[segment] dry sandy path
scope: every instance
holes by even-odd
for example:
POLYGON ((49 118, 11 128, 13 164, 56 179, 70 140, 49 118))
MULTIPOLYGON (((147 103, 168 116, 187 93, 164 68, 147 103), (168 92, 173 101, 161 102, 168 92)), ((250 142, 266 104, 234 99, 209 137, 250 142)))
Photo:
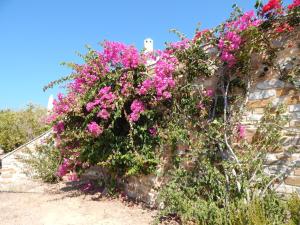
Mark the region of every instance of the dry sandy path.
POLYGON ((140 206, 135 206, 129 207, 118 200, 101 199, 96 201, 92 200, 90 196, 83 195, 67 196, 66 194, 56 193, 18 193, 0 192, 0 225, 147 225, 152 223, 155 212, 144 209, 140 206))

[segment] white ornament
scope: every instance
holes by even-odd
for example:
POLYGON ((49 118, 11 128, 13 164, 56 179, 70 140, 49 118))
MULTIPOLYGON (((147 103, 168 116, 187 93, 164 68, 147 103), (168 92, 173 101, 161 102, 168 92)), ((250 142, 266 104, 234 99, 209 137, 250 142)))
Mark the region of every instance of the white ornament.
POLYGON ((146 53, 153 52, 154 47, 153 40, 150 38, 148 38, 144 40, 144 48, 146 53))

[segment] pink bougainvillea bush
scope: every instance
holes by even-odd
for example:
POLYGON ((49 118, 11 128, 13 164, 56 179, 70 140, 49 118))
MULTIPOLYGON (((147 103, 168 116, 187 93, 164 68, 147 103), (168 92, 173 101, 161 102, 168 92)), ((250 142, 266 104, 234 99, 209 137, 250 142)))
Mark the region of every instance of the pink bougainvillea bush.
MULTIPOLYGON (((62 161, 58 174, 62 176, 70 172, 70 177, 75 181, 79 177, 77 173, 93 165, 100 165, 109 169, 113 174, 127 176, 139 173, 149 173, 154 171, 159 163, 160 147, 165 144, 176 146, 179 137, 185 137, 178 131, 174 131, 175 127, 189 130, 196 136, 218 121, 227 125, 220 127, 219 132, 227 132, 231 126, 230 137, 236 141, 242 141, 245 136, 245 127, 237 120, 228 122, 226 111, 233 98, 228 98, 228 93, 238 77, 231 74, 244 74, 249 62, 250 55, 254 52, 270 52, 265 41, 267 35, 276 35, 292 31, 299 21, 299 1, 295 0, 286 8, 282 6, 281 1, 271 0, 264 5, 257 3, 257 12, 251 11, 244 13, 236 8, 230 19, 223 24, 214 29, 209 30, 197 31, 192 39, 184 37, 178 42, 168 44, 165 50, 160 50, 149 53, 140 52, 133 46, 117 42, 108 41, 102 42, 102 50, 96 50, 88 49, 88 53, 83 57, 84 63, 80 64, 70 64, 73 70, 71 75, 61 81, 69 80, 66 86, 65 94, 59 94, 54 102, 54 109, 47 121, 53 125, 56 146, 60 149, 62 161), (213 76, 221 68, 223 72, 219 82, 220 89, 204 88, 199 84, 199 80, 213 76), (149 61, 155 61, 155 65, 147 66, 149 61)), ((49 83, 50 87, 60 81, 49 83)))
POLYGON ((116 42, 104 41, 103 46, 103 51, 90 50, 84 59, 85 63, 81 65, 71 65, 74 71, 72 75, 73 79, 67 86, 66 95, 60 94, 54 102, 53 113, 48 117, 48 122, 53 124, 53 130, 55 134, 57 147, 61 150, 63 161, 58 173, 61 176, 72 170, 73 174, 81 168, 99 163, 114 168, 116 173, 134 173, 142 171, 146 173, 152 170, 156 166, 155 147, 159 141, 156 132, 156 127, 160 126, 163 114, 154 110, 158 107, 170 104, 175 83, 173 74, 178 64, 176 57, 166 51, 158 51, 147 55, 139 52, 135 47, 116 42), (153 72, 147 71, 146 64, 148 59, 157 59, 153 72))

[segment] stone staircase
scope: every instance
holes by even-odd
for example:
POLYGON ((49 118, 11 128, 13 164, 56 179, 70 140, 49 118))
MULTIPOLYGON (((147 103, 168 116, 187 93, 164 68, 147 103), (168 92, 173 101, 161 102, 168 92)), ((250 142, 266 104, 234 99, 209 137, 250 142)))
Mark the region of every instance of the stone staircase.
POLYGON ((37 181, 33 181, 25 172, 26 168, 24 164, 20 160, 24 154, 25 150, 29 150, 31 151, 35 149, 37 145, 42 144, 45 139, 51 135, 51 131, 48 131, 28 142, 14 150, 4 155, 0 156, 0 192, 43 192, 43 185, 37 181))

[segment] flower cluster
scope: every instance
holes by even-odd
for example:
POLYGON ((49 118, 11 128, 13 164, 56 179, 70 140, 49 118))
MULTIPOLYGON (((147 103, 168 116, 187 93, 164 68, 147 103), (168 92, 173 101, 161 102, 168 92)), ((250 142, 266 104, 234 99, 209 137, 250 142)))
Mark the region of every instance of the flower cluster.
POLYGON ((193 42, 195 42, 199 39, 203 37, 208 38, 211 34, 210 30, 208 29, 207 29, 200 31, 196 32, 195 36, 194 34, 193 42))
POLYGON ((68 175, 68 180, 71 181, 79 181, 79 178, 76 172, 73 171, 72 173, 68 175))
POLYGON ((178 50, 182 50, 186 49, 190 47, 190 40, 186 38, 182 40, 177 42, 170 43, 169 46, 171 49, 178 50))
POLYGON ((260 25, 262 21, 258 19, 255 15, 253 10, 246 12, 236 20, 232 22, 228 22, 225 26, 226 26, 228 30, 235 30, 236 32, 240 32, 245 30, 249 28, 250 27, 256 27, 260 25))
POLYGON ((53 131, 57 134, 61 134, 64 130, 64 122, 62 121, 60 121, 56 123, 53 127, 53 131))
POLYGON ((139 118, 141 113, 145 111, 144 103, 139 100, 134 100, 131 105, 131 108, 130 106, 132 113, 131 111, 130 117, 130 121, 134 122, 138 121, 139 118))
POLYGON ((240 139, 244 139, 246 136, 246 127, 244 125, 240 124, 237 126, 238 139, 239 138, 240 139))
POLYGON ((99 106, 100 110, 97 115, 99 117, 105 120, 107 120, 110 116, 110 111, 113 110, 114 110, 115 106, 114 102, 116 99, 116 95, 111 91, 111 87, 110 86, 106 86, 106 87, 101 88, 96 99, 92 102, 87 103, 86 108, 87 111, 89 112, 93 110, 96 106, 99 106))
POLYGON ((62 163, 59 167, 57 172, 57 176, 61 177, 65 176, 68 172, 68 171, 70 168, 70 160, 65 158, 64 159, 62 163))
POLYGON ((95 122, 94 121, 90 123, 87 126, 88 132, 92 134, 94 137, 98 137, 99 135, 103 133, 103 127, 102 127, 95 122))
POLYGON ((235 52, 239 49, 242 42, 242 41, 241 37, 239 33, 249 28, 249 27, 258 26, 260 25, 261 21, 255 17, 254 12, 255 11, 250 11, 245 13, 236 20, 225 24, 224 34, 221 37, 218 44, 218 48, 220 49, 221 55, 220 57, 223 62, 227 63, 228 67, 233 67, 236 63, 236 59, 234 55, 235 52))
POLYGON ((164 99, 168 99, 172 97, 170 90, 175 87, 175 82, 173 78, 173 73, 175 70, 178 63, 178 62, 177 58, 170 54, 169 52, 165 51, 159 51, 158 54, 158 58, 159 58, 155 66, 154 72, 155 72, 154 76, 143 81, 142 83, 139 87, 137 91, 139 95, 145 95, 152 89, 154 89, 156 94, 156 99, 159 100, 164 99))
POLYGON ((219 40, 218 47, 220 49, 221 53, 221 59, 222 61, 227 63, 229 67, 231 67, 236 64, 236 59, 234 55, 234 52, 239 49, 241 43, 241 39, 240 35, 235 32, 231 31, 227 31, 224 36, 219 40))
POLYGON ((64 115, 72 111, 73 106, 76 101, 76 94, 72 92, 71 92, 67 94, 69 95, 64 96, 63 94, 59 93, 57 97, 57 101, 56 98, 53 102, 53 110, 52 114, 50 114, 46 120, 47 123, 51 123, 57 120, 59 117, 60 116, 64 115))
POLYGON ((128 97, 131 93, 132 89, 133 91, 133 86, 132 84, 128 79, 127 73, 125 73, 121 76, 120 80, 121 90, 121 94, 126 97, 128 97))
POLYGON ((282 11, 282 7, 281 2, 280 0, 269 0, 269 2, 265 5, 263 6, 262 11, 263 14, 272 13, 278 13, 282 11))
POLYGON ((122 67, 128 69, 132 69, 137 67, 138 66, 141 59, 139 54, 136 48, 132 46, 126 46, 124 43, 106 41, 105 43, 104 41, 104 49, 103 54, 99 53, 100 56, 103 56, 103 62, 107 64, 111 64, 111 66, 118 67, 122 67))
POLYGON ((300 0, 294 0, 292 4, 288 5, 288 9, 291 10, 292 10, 300 6, 300 0))
POLYGON ((282 24, 275 28, 275 32, 280 33, 293 31, 295 29, 287 23, 283 23, 285 24, 282 24))
POLYGON ((157 136, 158 132, 156 128, 155 127, 151 127, 150 129, 149 127, 149 133, 152 134, 150 135, 154 137, 157 136))
POLYGON ((214 93, 215 92, 211 89, 209 88, 204 90, 203 89, 202 94, 206 97, 210 97, 208 98, 213 97, 214 93))

